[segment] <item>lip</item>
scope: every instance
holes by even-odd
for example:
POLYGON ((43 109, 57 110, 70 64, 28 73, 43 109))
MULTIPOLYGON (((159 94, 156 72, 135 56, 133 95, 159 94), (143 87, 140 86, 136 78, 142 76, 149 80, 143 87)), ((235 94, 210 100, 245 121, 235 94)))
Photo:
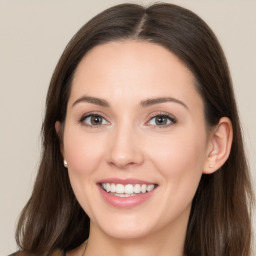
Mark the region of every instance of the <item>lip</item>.
POLYGON ((106 202, 112 206, 122 209, 127 209, 132 208, 141 204, 142 204, 151 198, 157 190, 158 186, 149 192, 142 194, 135 194, 134 196, 126 197, 119 197, 114 195, 107 192, 101 187, 101 183, 107 183, 122 184, 126 185, 127 184, 147 184, 145 185, 155 184, 155 183, 134 179, 127 179, 109 178, 111 179, 106 179, 102 180, 97 183, 100 193, 105 202, 106 202))

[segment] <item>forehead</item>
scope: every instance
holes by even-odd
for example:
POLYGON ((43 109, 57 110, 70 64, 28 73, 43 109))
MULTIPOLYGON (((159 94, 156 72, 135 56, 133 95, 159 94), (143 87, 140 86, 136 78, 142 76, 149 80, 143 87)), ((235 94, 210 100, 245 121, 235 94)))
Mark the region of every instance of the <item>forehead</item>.
POLYGON ((201 100, 195 89, 195 78, 191 71, 181 62, 179 58, 167 49, 160 45, 143 41, 125 40, 127 41, 116 41, 97 46, 92 49, 86 54, 77 67, 72 84, 71 94, 71 98, 75 98, 81 96, 80 94, 88 94, 93 97, 96 93, 98 97, 107 98, 117 99, 123 96, 127 98, 139 96, 142 97, 160 97, 168 95, 177 97, 189 101, 192 95, 201 100))

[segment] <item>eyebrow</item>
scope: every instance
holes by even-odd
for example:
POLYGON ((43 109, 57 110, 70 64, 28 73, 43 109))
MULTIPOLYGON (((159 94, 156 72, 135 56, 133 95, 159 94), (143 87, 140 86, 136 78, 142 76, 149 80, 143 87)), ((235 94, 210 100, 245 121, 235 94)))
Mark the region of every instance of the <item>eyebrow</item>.
MULTIPOLYGON (((153 105, 162 103, 171 102, 177 103, 181 105, 187 109, 189 109, 187 105, 181 101, 177 99, 170 97, 160 97, 156 98, 153 98, 144 100, 140 102, 140 106, 143 107, 148 107, 153 105)), ((110 107, 110 104, 105 100, 100 98, 88 96, 82 96, 82 97, 76 100, 72 105, 72 107, 73 107, 79 103, 85 102, 97 105, 104 107, 110 107)))
POLYGON ((94 97, 86 96, 84 96, 80 98, 75 101, 72 105, 72 107, 73 107, 79 103, 85 102, 97 105, 104 107, 108 107, 110 106, 108 102, 106 100, 94 97))
POLYGON ((154 98, 145 100, 140 103, 141 107, 148 107, 153 105, 162 103, 171 102, 177 103, 181 105, 187 109, 189 109, 187 105, 181 101, 177 99, 170 97, 160 97, 158 98, 154 98))

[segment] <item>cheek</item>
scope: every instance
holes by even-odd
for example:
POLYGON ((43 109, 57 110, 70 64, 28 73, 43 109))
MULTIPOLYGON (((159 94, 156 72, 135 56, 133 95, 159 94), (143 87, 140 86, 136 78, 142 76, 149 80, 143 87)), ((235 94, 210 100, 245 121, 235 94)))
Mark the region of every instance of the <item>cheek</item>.
POLYGON ((100 145, 103 143, 100 137, 96 138, 94 136, 86 135, 81 131, 74 131, 68 129, 65 131, 64 142, 64 153, 68 163, 69 169, 73 175, 78 175, 80 176, 87 175, 92 172, 97 168, 99 161, 102 156, 104 147, 100 145))
POLYGON ((181 132, 167 138, 163 141, 154 142, 154 144, 158 143, 158 146, 153 147, 150 153, 152 157, 151 158, 154 164, 157 168, 166 182, 168 188, 167 189, 176 194, 184 195, 188 194, 189 197, 193 196, 196 190, 201 177, 205 159, 206 141, 206 136, 204 136, 205 132, 199 133, 196 131, 190 130, 190 133, 181 132))
POLYGON ((180 137, 176 136, 170 139, 161 150, 155 150, 152 158, 155 166, 157 166, 158 171, 161 175, 162 181, 162 190, 164 194, 163 198, 162 198, 164 213, 167 219, 172 218, 176 218, 183 215, 182 213, 186 214, 190 209, 192 202, 202 175, 202 171, 204 159, 205 146, 202 139, 198 140, 195 136, 188 136, 187 139, 184 135, 180 137))
POLYGON ((102 157, 104 147, 100 144, 102 144, 102 140, 89 135, 85 136, 84 132, 78 129, 69 128, 67 127, 64 134, 64 153, 68 163, 68 170, 70 182, 74 193, 78 201, 82 207, 91 218, 93 211, 93 207, 92 197, 94 201, 96 199, 91 196, 97 194, 95 183, 96 179, 97 172, 95 170, 99 169, 100 161, 102 157))

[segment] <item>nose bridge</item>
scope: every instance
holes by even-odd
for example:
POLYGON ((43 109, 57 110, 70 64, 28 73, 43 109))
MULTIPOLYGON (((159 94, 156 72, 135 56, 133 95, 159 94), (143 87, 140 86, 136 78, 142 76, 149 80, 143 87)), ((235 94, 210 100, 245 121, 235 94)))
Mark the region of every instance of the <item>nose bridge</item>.
POLYGON ((143 153, 139 143, 139 136, 138 132, 132 124, 127 122, 119 125, 114 128, 112 132, 111 140, 109 150, 109 156, 108 160, 111 164, 116 166, 119 168, 124 168, 131 165, 140 165, 143 161, 143 153))

